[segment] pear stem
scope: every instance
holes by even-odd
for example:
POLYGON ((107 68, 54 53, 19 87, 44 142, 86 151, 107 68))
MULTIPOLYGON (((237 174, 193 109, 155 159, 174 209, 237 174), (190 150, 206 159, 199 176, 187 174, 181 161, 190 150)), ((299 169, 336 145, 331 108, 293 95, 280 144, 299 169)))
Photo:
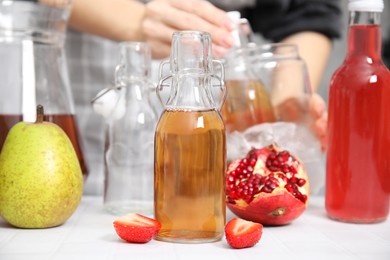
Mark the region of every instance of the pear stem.
POLYGON ((36 123, 42 123, 44 120, 44 108, 43 106, 39 104, 38 106, 37 104, 36 113, 37 111, 36 123))

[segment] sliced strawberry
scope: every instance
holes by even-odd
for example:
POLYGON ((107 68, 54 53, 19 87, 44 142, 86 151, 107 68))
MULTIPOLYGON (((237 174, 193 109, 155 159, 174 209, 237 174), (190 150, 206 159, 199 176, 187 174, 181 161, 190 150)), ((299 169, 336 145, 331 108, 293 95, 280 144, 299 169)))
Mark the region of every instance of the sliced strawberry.
POLYGON ((226 239, 228 243, 231 247, 239 249, 240 248, 252 247, 259 241, 262 235, 262 231, 263 227, 262 224, 244 220, 239 218, 234 218, 228 222, 225 227, 225 233, 226 239))
POLYGON ((160 229, 161 225, 158 221, 136 213, 133 213, 120 217, 113 222, 116 232, 120 238, 129 242, 134 243, 145 243, 149 241, 156 236, 160 229))

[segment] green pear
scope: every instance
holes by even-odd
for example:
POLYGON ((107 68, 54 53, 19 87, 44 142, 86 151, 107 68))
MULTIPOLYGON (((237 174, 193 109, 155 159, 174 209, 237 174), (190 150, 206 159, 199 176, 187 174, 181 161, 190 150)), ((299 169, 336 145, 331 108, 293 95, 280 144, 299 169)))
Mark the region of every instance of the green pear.
POLYGON ((83 190, 83 179, 80 164, 72 144, 65 132, 56 124, 43 121, 43 106, 37 105, 37 119, 35 123, 19 122, 10 129, 3 146, 0 156, 0 215, 11 225, 22 228, 46 228, 61 225, 74 213, 80 202, 83 190))

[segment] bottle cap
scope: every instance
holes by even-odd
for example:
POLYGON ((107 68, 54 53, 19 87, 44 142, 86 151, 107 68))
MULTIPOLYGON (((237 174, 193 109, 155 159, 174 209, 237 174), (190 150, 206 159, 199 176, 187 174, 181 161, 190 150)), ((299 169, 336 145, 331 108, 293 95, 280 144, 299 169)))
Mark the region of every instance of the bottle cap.
POLYGON ((384 8, 384 4, 383 0, 349 0, 349 2, 348 7, 349 11, 354 11, 373 12, 382 12, 384 8))

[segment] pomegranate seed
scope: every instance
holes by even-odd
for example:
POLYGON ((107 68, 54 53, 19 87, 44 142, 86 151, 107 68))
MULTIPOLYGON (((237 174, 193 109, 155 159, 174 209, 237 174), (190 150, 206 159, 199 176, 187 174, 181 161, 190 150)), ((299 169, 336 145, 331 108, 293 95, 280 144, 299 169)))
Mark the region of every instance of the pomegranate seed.
POLYGON ((290 177, 289 183, 292 184, 296 184, 297 182, 297 178, 293 177, 291 179, 290 177))
POLYGON ((297 184, 298 186, 302 187, 306 182, 306 180, 304 179, 298 179, 297 184))
POLYGON ((249 204, 253 199, 252 196, 247 196, 243 199, 249 204))
POLYGON ((228 198, 228 203, 232 204, 236 204, 235 200, 231 198, 228 198))
POLYGON ((280 173, 277 175, 281 180, 284 180, 282 181, 287 182, 287 177, 284 175, 280 173))
POLYGON ((273 190, 277 187, 278 187, 278 184, 273 182, 269 185, 267 186, 273 190))
POLYGON ((255 158, 251 159, 249 165, 253 167, 256 165, 257 159, 253 159, 255 158))
POLYGON ((229 197, 233 199, 234 199, 238 198, 236 193, 233 189, 230 193, 229 191, 229 197))
POLYGON ((290 173, 291 171, 294 175, 295 174, 297 173, 297 169, 295 167, 291 166, 290 169, 290 173))
POLYGON ((290 192, 290 193, 293 192, 293 186, 290 184, 286 184, 285 186, 286 190, 290 192))
POLYGON ((276 177, 270 176, 269 175, 268 179, 273 182, 277 182, 278 184, 278 179, 276 177))
POLYGON ((264 186, 261 190, 261 192, 271 193, 272 191, 272 189, 267 186, 264 186))

